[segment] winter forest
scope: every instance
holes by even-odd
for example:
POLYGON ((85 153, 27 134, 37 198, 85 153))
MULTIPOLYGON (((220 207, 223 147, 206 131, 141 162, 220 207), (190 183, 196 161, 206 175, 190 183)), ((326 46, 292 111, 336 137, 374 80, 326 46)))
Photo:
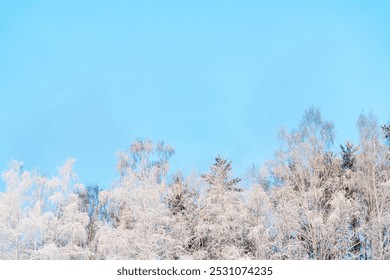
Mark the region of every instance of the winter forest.
POLYGON ((109 190, 100 186, 86 186, 79 182, 73 168, 74 160, 67 160, 55 176, 47 176, 35 171, 24 170, 22 162, 12 161, 2 175, 6 190, 0 193, 0 259, 73 259, 78 260, 113 259, 251 259, 282 260, 286 259, 345 260, 390 259, 390 125, 379 123, 373 114, 361 114, 357 121, 359 142, 334 143, 335 131, 333 123, 323 119, 319 110, 313 107, 307 109, 296 129, 280 132, 281 145, 272 158, 261 166, 253 165, 242 178, 234 177, 234 163, 218 154, 206 174, 191 173, 185 177, 180 171, 169 170, 169 161, 175 151, 173 147, 163 142, 156 143, 146 139, 135 140, 127 150, 118 154, 117 165, 118 177, 109 190))

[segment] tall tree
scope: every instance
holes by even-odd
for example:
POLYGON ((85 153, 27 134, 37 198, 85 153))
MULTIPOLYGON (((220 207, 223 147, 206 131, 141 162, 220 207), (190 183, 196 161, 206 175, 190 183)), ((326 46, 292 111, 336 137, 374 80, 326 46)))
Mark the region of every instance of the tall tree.
POLYGON ((384 144, 383 134, 381 132, 376 117, 372 114, 366 115, 362 114, 358 120, 358 125, 360 140, 360 152, 356 161, 357 171, 356 176, 357 182, 360 192, 360 215, 365 218, 360 221, 362 228, 362 234, 364 241, 364 258, 380 259, 389 258, 388 248, 390 219, 385 218, 389 216, 390 194, 387 186, 390 176, 387 161, 388 149, 384 144))
POLYGON ((8 190, 0 196, 0 230, 0 238, 1 258, 16 259, 85 259, 90 254, 85 248, 87 234, 85 230, 88 223, 88 216, 80 211, 81 202, 74 190, 84 189, 81 184, 77 183, 76 176, 73 170, 74 160, 68 160, 59 170, 59 175, 51 178, 41 175, 36 172, 23 171, 23 163, 14 161, 10 165, 10 169, 2 174, 8 190))
POLYGON ((248 226, 248 214, 241 195, 242 189, 237 185, 240 180, 239 178, 231 178, 231 163, 219 156, 217 156, 214 163, 210 168, 210 172, 202 175, 202 179, 206 185, 206 189, 201 198, 199 216, 195 230, 196 241, 194 243, 196 250, 195 258, 200 259, 234 259, 247 257, 248 251, 245 247, 249 231, 248 226))
POLYGON ((285 148, 278 152, 275 160, 271 166, 271 171, 274 177, 273 182, 280 182, 273 190, 273 201, 275 209, 276 221, 279 241, 277 241, 276 252, 281 259, 290 258, 330 259, 343 258, 342 251, 337 249, 342 245, 344 249, 351 241, 343 235, 348 228, 346 222, 351 217, 349 205, 342 194, 343 190, 340 181, 340 163, 334 154, 329 150, 332 146, 334 135, 333 124, 324 120, 318 109, 312 107, 306 111, 298 130, 294 130, 290 133, 282 132, 282 138, 285 148), (343 216, 343 221, 338 220, 336 213, 343 216))
POLYGON ((96 234, 96 241, 98 245, 98 252, 99 258, 146 259, 168 259, 173 257, 167 252, 172 252, 169 247, 174 245, 169 234, 172 218, 169 211, 164 202, 167 188, 164 178, 168 170, 168 161, 175 151, 172 147, 161 142, 156 144, 149 140, 138 140, 131 144, 127 151, 119 153, 117 167, 120 177, 116 182, 113 190, 101 192, 99 199, 101 203, 105 205, 110 217, 110 222, 102 227, 96 234))

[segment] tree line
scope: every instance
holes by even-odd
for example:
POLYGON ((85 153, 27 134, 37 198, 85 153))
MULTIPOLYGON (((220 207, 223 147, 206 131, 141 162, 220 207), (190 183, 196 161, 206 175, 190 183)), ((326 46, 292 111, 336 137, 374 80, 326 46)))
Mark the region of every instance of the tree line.
POLYGON ((139 139, 133 142, 127 150, 119 153, 117 163, 118 177, 111 189, 102 189, 98 186, 85 186, 79 182, 73 168, 74 160, 69 160, 60 168, 56 176, 45 176, 36 171, 24 170, 22 162, 12 161, 2 176, 7 191, 0 193, 0 259, 277 259, 307 259, 336 260, 390 259, 390 125, 380 126, 374 114, 360 115, 357 122, 359 141, 356 145, 348 140, 337 148, 334 144, 335 132, 333 123, 324 120, 317 108, 312 107, 305 111, 302 120, 295 130, 280 132, 281 146, 272 159, 261 166, 252 166, 243 178, 235 178, 232 173, 232 163, 218 154, 207 173, 184 176, 180 171, 168 177, 169 161, 175 152, 173 147, 165 143, 139 139))

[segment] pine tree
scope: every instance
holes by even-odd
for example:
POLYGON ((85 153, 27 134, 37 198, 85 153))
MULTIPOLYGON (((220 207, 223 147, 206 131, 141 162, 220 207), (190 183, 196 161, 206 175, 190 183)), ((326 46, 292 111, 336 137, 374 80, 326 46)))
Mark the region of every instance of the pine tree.
POLYGON ((236 178, 230 179, 231 171, 232 167, 231 166, 231 162, 228 162, 219 155, 215 158, 215 162, 210 168, 210 173, 204 174, 200 177, 211 186, 218 186, 224 188, 225 190, 243 191, 235 186, 242 180, 240 178, 236 178))
POLYGON ((348 142, 344 145, 340 145, 340 146, 342 153, 342 164, 341 166, 343 170, 352 170, 354 167, 356 159, 356 154, 357 148, 350 142, 348 142))
POLYGON ((231 163, 219 156, 217 156, 214 163, 210 168, 210 172, 202 175, 201 178, 206 184, 206 190, 200 200, 201 207, 199 211, 199 218, 195 230, 195 234, 196 240, 194 244, 196 251, 194 257, 197 259, 235 259, 248 257, 246 247, 249 231, 248 220, 248 213, 241 195, 243 190, 237 186, 241 179, 237 178, 231 179, 231 163))
POLYGON ((381 127, 383 131, 384 135, 384 137, 386 140, 388 145, 390 146, 390 124, 385 124, 387 125, 384 125, 381 127))

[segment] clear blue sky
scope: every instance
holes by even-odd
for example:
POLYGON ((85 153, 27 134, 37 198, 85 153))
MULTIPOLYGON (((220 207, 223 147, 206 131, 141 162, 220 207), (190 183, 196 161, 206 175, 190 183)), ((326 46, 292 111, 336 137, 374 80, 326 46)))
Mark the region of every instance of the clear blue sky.
POLYGON ((187 174, 193 167, 205 172, 218 152, 232 160, 236 175, 241 175, 252 162, 259 163, 271 157, 278 146, 277 133, 281 126, 292 128, 297 126, 305 109, 312 104, 321 108, 324 118, 334 122, 337 132, 337 143, 356 138, 356 120, 361 112, 374 112, 382 124, 390 119, 390 1, 225 1, 181 1, 68 1, 0 1, 0 170, 6 170, 8 161, 15 159, 24 161, 27 169, 39 169, 42 173, 53 174, 68 156, 78 159, 75 168, 83 183, 100 185, 106 187, 116 178, 115 165, 117 151, 126 149, 135 138, 140 137, 166 141, 176 148, 176 154, 172 159, 172 169, 182 168, 187 174))

